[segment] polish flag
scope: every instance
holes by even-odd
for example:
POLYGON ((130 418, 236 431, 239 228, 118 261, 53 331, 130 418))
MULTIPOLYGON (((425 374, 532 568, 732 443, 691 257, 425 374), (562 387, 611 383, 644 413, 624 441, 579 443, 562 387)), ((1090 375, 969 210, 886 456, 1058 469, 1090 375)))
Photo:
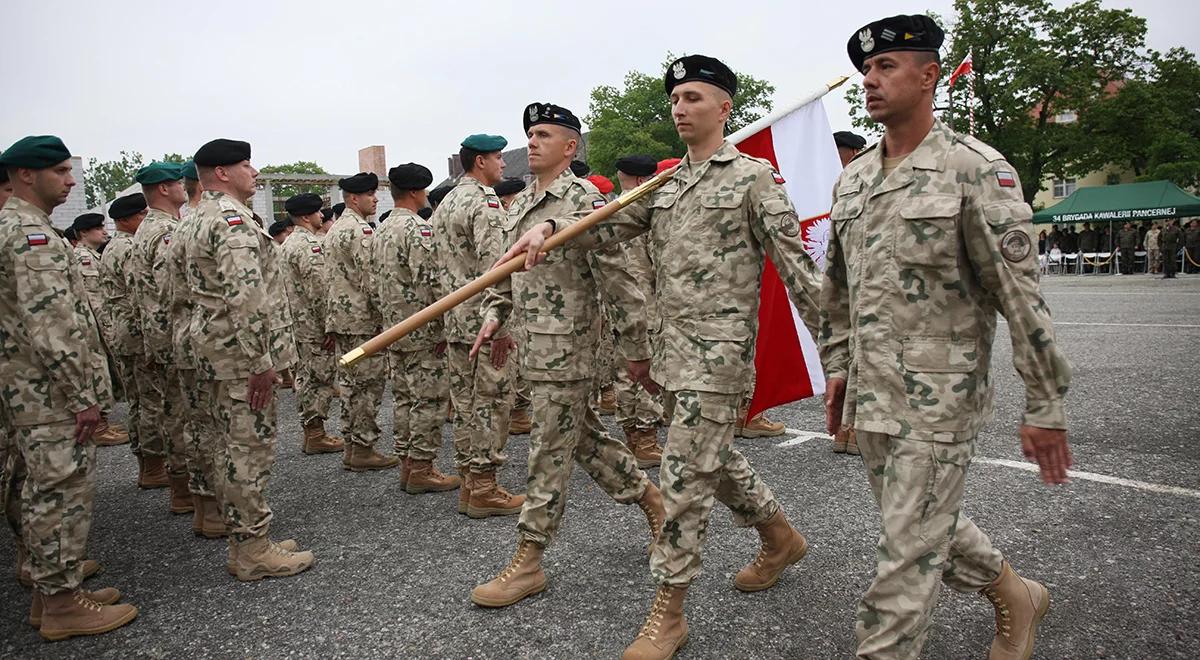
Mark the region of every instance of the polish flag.
POLYGON ((973 65, 972 54, 969 52, 962 61, 949 77, 949 86, 953 88, 958 78, 964 75, 973 73, 973 65))
MULTIPOLYGON (((842 82, 838 80, 791 108, 778 111, 731 135, 728 140, 744 153, 766 159, 774 165, 802 222, 801 231, 804 247, 820 270, 824 270, 825 251, 830 231, 829 215, 833 186, 842 169, 821 97, 842 82)), ((755 362, 756 374, 755 390, 749 410, 749 418, 772 407, 825 393, 825 379, 815 342, 789 299, 786 289, 772 263, 767 258, 762 278, 755 362)))

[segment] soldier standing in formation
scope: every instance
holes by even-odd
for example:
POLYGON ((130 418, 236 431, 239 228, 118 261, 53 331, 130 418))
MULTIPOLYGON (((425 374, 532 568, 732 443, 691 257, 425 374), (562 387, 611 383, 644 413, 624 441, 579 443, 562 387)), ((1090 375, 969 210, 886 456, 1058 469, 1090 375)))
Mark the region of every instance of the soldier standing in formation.
MULTIPOLYGON (((349 352, 379 332, 381 323, 380 311, 375 304, 375 277, 371 263, 371 245, 375 229, 366 221, 377 209, 378 176, 372 173, 361 173, 338 180, 345 198, 345 208, 324 240, 327 294, 325 310, 325 334, 333 339, 338 355, 349 352)), ((341 368, 345 407, 343 426, 345 438, 343 465, 346 470, 361 471, 387 469, 398 465, 399 457, 381 455, 375 448, 381 434, 376 419, 385 389, 387 376, 387 360, 385 355, 378 354, 361 360, 353 366, 341 368)))
POLYGON ((1179 261, 1179 251, 1183 242, 1183 233, 1180 228, 1178 219, 1170 219, 1158 238, 1161 250, 1163 279, 1175 279, 1179 261))
MULTIPOLYGON (((658 534, 662 520, 662 495, 641 469, 626 446, 609 436, 590 402, 594 381, 594 352, 598 339, 601 292, 616 314, 624 354, 637 361, 649 357, 645 318, 640 312, 644 301, 625 264, 623 251, 602 255, 568 246, 552 255, 544 268, 528 273, 518 273, 486 292, 483 323, 472 353, 489 341, 512 315, 523 319, 528 343, 522 355, 523 372, 531 387, 533 425, 528 462, 528 488, 518 524, 519 543, 512 561, 495 579, 474 589, 470 598, 478 605, 503 608, 544 589, 546 580, 541 561, 545 547, 553 540, 562 519, 572 466, 577 462, 610 497, 620 504, 638 504, 646 515, 652 540, 658 534)), ((569 167, 580 140, 580 121, 568 110, 552 104, 533 103, 523 114, 531 170, 537 177, 536 185, 521 192, 511 206, 504 238, 515 239, 529 228, 562 219, 579 219, 607 203, 593 184, 577 177, 569 167)))
MULTIPOLYGON (((520 513, 525 496, 511 494, 498 483, 496 471, 508 460, 503 451, 507 443, 514 371, 507 358, 515 342, 508 333, 481 347, 475 360, 469 355, 482 323, 482 294, 463 302, 443 316, 450 397, 454 412, 453 425, 455 460, 463 482, 457 509, 475 519, 520 513)), ((507 218, 493 187, 503 179, 504 163, 501 152, 508 142, 500 136, 477 134, 469 136, 460 144, 459 156, 465 175, 444 196, 431 217, 440 272, 439 297, 469 283, 490 268, 499 253, 501 237, 507 218)))
POLYGON ((1019 433, 1026 458, 1038 460, 1045 483, 1063 483, 1070 463, 1063 400, 1070 381, 1070 367, 1056 346, 1049 309, 1040 295, 1029 205, 1024 202, 1015 172, 1001 154, 976 139, 955 133, 933 117, 933 95, 941 74, 938 52, 944 33, 932 19, 919 15, 890 17, 865 26, 848 40, 849 59, 863 73, 867 113, 886 128, 881 143, 863 153, 844 170, 835 187, 831 215, 833 224, 821 297, 820 348, 828 379, 827 424, 831 432, 843 423, 854 425, 871 489, 880 507, 882 522, 875 577, 859 605, 856 629, 859 658, 917 658, 920 654, 943 582, 957 591, 983 593, 995 606, 996 632, 990 656, 993 660, 1029 658, 1038 624, 1050 603, 1045 586, 1017 575, 982 530, 961 513, 965 473, 975 452, 975 438, 992 411, 989 367, 998 311, 1009 321, 1015 366, 1026 384, 1026 407, 1019 433))
POLYGON ((1132 275, 1134 271, 1135 259, 1135 253, 1140 237, 1137 230, 1132 224, 1127 222, 1119 233, 1117 239, 1119 251, 1119 257, 1120 273, 1124 275, 1132 275))
POLYGON ((249 143, 218 138, 203 145, 193 156, 204 192, 195 214, 196 234, 186 245, 188 282, 195 307, 191 327, 197 349, 198 374, 210 402, 217 439, 204 449, 213 452, 214 484, 229 534, 228 570, 243 581, 297 574, 313 566, 313 553, 298 550, 295 541, 274 542, 269 536, 272 515, 265 493, 275 455, 276 414, 274 388, 280 372, 294 360, 286 298, 282 290, 275 246, 246 203, 254 196, 258 171, 251 165, 249 143), (281 330, 286 332, 287 342, 279 340, 281 330))
POLYGON ((0 156, 0 167, 6 170, 15 192, 0 211, 0 355, 0 379, 15 392, 3 402, 4 430, 12 434, 26 473, 21 495, 21 528, 33 590, 29 620, 47 641, 107 632, 133 621, 139 610, 130 604, 116 604, 121 594, 112 587, 89 593, 81 588, 95 489, 95 447, 91 437, 100 420, 101 407, 111 402, 111 383, 99 328, 87 301, 82 276, 68 243, 57 237, 48 215, 66 200, 74 183, 69 151, 56 136, 31 136, 18 141, 0 156))

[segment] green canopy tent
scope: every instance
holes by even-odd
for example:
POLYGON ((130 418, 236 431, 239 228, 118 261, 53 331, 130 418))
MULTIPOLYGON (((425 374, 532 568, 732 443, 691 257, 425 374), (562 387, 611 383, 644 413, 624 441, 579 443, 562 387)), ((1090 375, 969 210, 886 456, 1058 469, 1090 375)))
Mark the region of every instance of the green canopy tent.
POLYGON ((1200 216, 1200 198, 1186 192, 1170 181, 1155 181, 1150 182, 1080 188, 1059 203, 1035 213, 1033 219, 1034 224, 1054 223, 1059 224, 1071 224, 1087 222, 1133 222, 1146 220, 1200 216))

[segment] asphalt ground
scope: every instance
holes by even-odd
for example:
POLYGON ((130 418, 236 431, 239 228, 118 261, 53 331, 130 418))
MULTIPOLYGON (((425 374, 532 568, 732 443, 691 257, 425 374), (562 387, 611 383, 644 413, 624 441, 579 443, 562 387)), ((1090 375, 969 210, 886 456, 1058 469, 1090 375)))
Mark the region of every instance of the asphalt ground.
MULTIPOLYGON (((293 394, 281 395, 278 456, 269 496, 275 512, 274 538, 295 538, 318 557, 316 568, 298 577, 241 584, 224 572, 225 542, 199 540, 190 532, 190 516, 169 515, 166 490, 138 491, 128 447, 101 448, 90 554, 105 567, 87 586, 116 586, 142 610, 136 622, 111 634, 45 645, 25 622, 30 594, 12 579, 0 580, 0 657, 342 657, 549 658, 616 657, 637 632, 655 590, 647 575, 645 522, 638 508, 615 505, 579 470, 574 472, 562 535, 547 552, 548 591, 504 610, 487 611, 469 604, 469 590, 504 567, 515 547, 515 517, 473 521, 455 513, 456 493, 410 496, 400 491, 397 471, 357 474, 341 470, 340 455, 303 456, 293 394)), ((1068 408, 1076 470, 1126 480, 1115 484, 1078 476, 1066 487, 1045 488, 1034 473, 985 459, 1022 460, 1015 434, 1024 398, 1003 324, 995 353, 996 415, 978 440, 978 462, 969 470, 965 509, 1021 573, 1047 583, 1052 599, 1035 658, 1193 658, 1200 647, 1199 577, 1200 433, 1200 277, 1182 275, 1174 282, 1139 276, 1049 276, 1042 287, 1058 322, 1058 339, 1075 368, 1068 408)), ((758 550, 754 530, 736 528, 719 504, 712 518, 702 574, 693 585, 685 606, 692 634, 683 658, 852 658, 854 604, 871 579, 878 518, 859 459, 830 453, 828 441, 817 438, 780 447, 787 437, 738 442, 810 543, 810 554, 769 591, 743 595, 732 587, 732 576, 758 550)), ((992 633, 992 611, 985 598, 944 591, 924 658, 985 658, 992 633)), ((819 403, 810 400, 775 409, 770 415, 796 431, 819 432, 824 423, 819 403)), ((524 482, 528 437, 513 437, 501 481, 513 488, 524 482)), ((13 539, 0 535, 0 560, 12 567, 13 539)), ((447 426, 441 469, 450 470, 447 426)), ((381 414, 390 447, 390 404, 381 414)))

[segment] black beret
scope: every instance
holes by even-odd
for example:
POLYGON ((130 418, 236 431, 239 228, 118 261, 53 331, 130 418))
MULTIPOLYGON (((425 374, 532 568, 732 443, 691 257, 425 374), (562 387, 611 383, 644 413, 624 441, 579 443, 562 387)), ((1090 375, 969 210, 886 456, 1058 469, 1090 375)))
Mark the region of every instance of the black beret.
POLYGON ((271 224, 268 230, 269 235, 274 238, 285 231, 289 228, 294 226, 294 224, 290 218, 289 219, 275 222, 271 224))
POLYGON ((0 156, 0 167, 42 169, 52 167, 72 157, 60 138, 50 135, 28 136, 19 140, 3 152, 0 156))
POLYGON ((856 70, 862 72, 865 59, 883 52, 896 51, 924 51, 938 53, 944 39, 944 31, 933 19, 926 15, 898 15, 873 22, 860 29, 848 39, 847 48, 850 59, 856 70))
POLYGON ((422 219, 429 220, 433 213, 433 209, 429 205, 418 210, 418 214, 422 219))
POLYGON ((123 219, 139 213, 147 208, 147 203, 143 193, 135 193, 116 199, 110 206, 108 210, 109 217, 115 220, 123 219))
POLYGON ((62 232, 62 236, 70 240, 74 241, 78 241, 78 233, 74 226, 70 226, 62 232))
POLYGON ((654 175, 657 169, 657 162, 652 156, 639 154, 622 157, 616 161, 615 166, 618 171, 634 177, 650 176, 654 175))
POLYGON ((393 210, 389 210, 384 212, 384 213, 380 215, 378 220, 381 224, 382 223, 389 217, 392 211, 393 210))
POLYGON ((332 207, 332 210, 335 217, 340 217, 344 212, 346 204, 342 202, 339 202, 332 207))
POLYGON ((72 228, 77 232, 79 232, 104 226, 105 220, 104 216, 99 213, 86 213, 79 216, 73 221, 72 228))
POLYGON ((523 126, 527 134, 531 126, 546 123, 561 125, 572 129, 577 132, 581 132, 581 122, 570 110, 553 104, 536 102, 528 105, 523 116, 523 126))
POLYGON ((323 205, 323 200, 319 195, 312 193, 302 193, 288 198, 285 202, 284 207, 287 213, 297 216, 302 216, 312 214, 320 210, 323 205))
POLYGON ((330 221, 334 219, 334 210, 331 208, 320 209, 323 217, 323 221, 326 222, 330 221))
POLYGON ((435 204, 439 204, 453 188, 453 185, 445 185, 434 189, 427 195, 430 202, 435 204))
POLYGON ((836 131, 833 135, 836 146, 858 150, 866 146, 866 139, 850 131, 836 131))
POLYGON ((586 177, 591 171, 590 167, 585 162, 577 160, 572 160, 570 164, 570 168, 573 174, 577 177, 586 177))
POLYGON ((354 194, 371 192, 377 190, 379 182, 377 174, 365 172, 361 172, 352 176, 340 179, 338 182, 339 187, 346 192, 354 194))
POLYGON ((243 141, 219 138, 205 144, 194 154, 193 163, 198 166, 214 167, 238 163, 251 158, 251 147, 249 143, 243 141))
POLYGON ((737 84, 737 78, 733 71, 723 63, 714 58, 702 55, 690 55, 678 59, 669 66, 664 76, 664 83, 668 97, 675 86, 683 82, 696 81, 704 82, 715 86, 727 92, 731 97, 736 96, 737 84))
POLYGON ((496 195, 502 197, 515 194, 523 190, 526 186, 525 180, 513 178, 506 178, 499 182, 494 188, 496 195))
POLYGON ((407 163, 391 168, 388 173, 388 179, 392 186, 402 190, 424 190, 431 184, 433 179, 431 171, 424 166, 414 163, 407 163))

